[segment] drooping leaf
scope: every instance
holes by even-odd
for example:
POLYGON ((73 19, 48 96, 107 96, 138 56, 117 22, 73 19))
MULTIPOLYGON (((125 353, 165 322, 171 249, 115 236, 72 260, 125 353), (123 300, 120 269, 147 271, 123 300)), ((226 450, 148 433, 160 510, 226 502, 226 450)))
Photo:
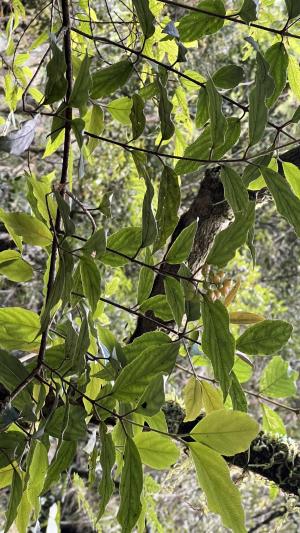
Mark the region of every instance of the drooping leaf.
POLYGON ((196 112, 195 123, 197 128, 201 128, 208 122, 209 118, 208 103, 209 103, 207 90, 206 87, 202 87, 199 91, 197 102, 197 107, 196 112))
POLYGON ((5 349, 32 350, 36 345, 39 346, 39 340, 37 336, 40 330, 40 320, 38 315, 32 311, 18 307, 5 307, 0 309, 0 344, 5 349))
POLYGON ((224 194, 226 199, 230 205, 234 213, 242 212, 246 211, 249 205, 249 198, 247 190, 243 183, 242 179, 238 173, 233 169, 227 166, 223 166, 221 174, 221 180, 224 187, 224 194))
POLYGON ((297 235, 300 236, 300 199, 294 195, 288 183, 280 174, 269 168, 263 167, 261 171, 267 185, 275 201, 278 212, 293 226, 297 235))
POLYGON ((80 258, 80 267, 81 277, 83 289, 84 294, 88 300, 90 306, 93 313, 96 311, 97 305, 100 297, 101 289, 101 278, 99 270, 94 260, 90 257, 84 257, 80 258))
POLYGON ((43 247, 48 246, 52 243, 52 235, 51 233, 45 224, 36 218, 26 213, 3 213, 3 217, 0 211, 0 217, 3 221, 9 231, 11 227, 15 234, 22 237, 25 242, 29 244, 43 247))
POLYGON ((118 521, 122 528, 122 533, 130 533, 138 520, 142 507, 140 499, 143 485, 143 476, 141 460, 137 447, 133 440, 127 436, 124 457, 124 464, 121 477, 120 490, 121 502, 117 517, 118 521))
POLYGON ((70 216, 70 206, 67 200, 63 198, 59 192, 55 190, 55 197, 58 207, 64 226, 65 233, 67 236, 75 233, 75 226, 74 222, 70 216))
POLYGON ((224 459, 216 452, 203 444, 197 443, 188 443, 196 469, 199 484, 205 493, 208 505, 210 511, 219 514, 225 527, 229 528, 235 533, 246 533, 244 512, 242 507, 240 494, 237 487, 232 481, 230 477, 229 469, 224 459))
POLYGON ((17 511, 22 497, 23 489, 23 485, 21 477, 17 470, 18 469, 14 469, 11 488, 10 497, 8 507, 6 513, 6 521, 4 531, 4 533, 8 532, 17 515, 17 511))
POLYGON ((145 262, 149 267, 144 266, 140 269, 138 286, 137 297, 137 302, 139 305, 150 296, 153 285, 155 273, 151 266, 153 266, 153 260, 150 252, 148 248, 146 248, 145 262))
POLYGON ((135 8, 143 33, 146 39, 152 36, 155 30, 154 21, 155 23, 155 18, 151 11, 149 7, 149 0, 133 0, 133 4, 135 8))
POLYGON ((218 92, 213 81, 210 77, 206 83, 206 87, 208 95, 208 105, 209 115, 211 127, 211 133, 212 145, 214 149, 220 146, 224 143, 226 130, 227 126, 227 122, 223 113, 222 108, 222 97, 218 92))
POLYGON ((74 84, 70 98, 69 105, 76 108, 80 108, 86 105, 88 100, 91 83, 90 69, 91 59, 86 52, 85 56, 81 64, 76 78, 74 84))
POLYGON ((191 434, 196 441, 206 445, 219 453, 229 456, 242 452, 248 449, 253 439, 257 436, 259 429, 259 425, 252 417, 245 413, 236 411, 222 409, 217 411, 214 411, 204 417, 192 430, 191 434))
POLYGON ((180 204, 180 189, 177 176, 171 167, 165 166, 164 167, 160 182, 158 198, 158 206, 156 216, 158 231, 157 241, 154 244, 154 252, 164 245, 167 239, 172 233, 178 222, 178 211, 180 204))
POLYGON ((18 130, 10 133, 5 136, 0 136, 0 151, 4 151, 9 153, 13 155, 20 155, 27 150, 28 150, 33 141, 35 133, 36 128, 39 120, 39 115, 36 115, 34 118, 23 123, 22 127, 18 130))
POLYGON ((233 88, 240 84, 244 79, 244 70, 238 65, 231 64, 220 68, 216 71, 212 77, 212 82, 213 80, 215 86, 222 89, 228 89, 233 88))
MULTIPOLYGON (((25 366, 13 355, 0 349, 0 382, 10 393, 28 377, 28 372, 25 366)), ((27 390, 22 390, 14 401, 14 404, 21 412, 26 404, 30 406, 31 400, 30 395, 27 390)))
POLYGON ((173 464, 176 463, 179 457, 179 450, 169 437, 154 432, 149 431, 145 432, 142 432, 133 438, 140 455, 142 463, 150 467, 158 470, 168 468, 173 464))
POLYGON ((91 97, 94 99, 102 98, 103 97, 108 96, 124 85, 132 74, 134 69, 133 65, 129 60, 124 60, 105 68, 99 70, 92 75, 92 86, 91 97))
POLYGON ((144 101, 139 94, 134 94, 132 97, 132 105, 130 115, 131 125, 132 123, 133 140, 137 139, 143 132, 145 128, 146 124, 146 118, 144 114, 144 101))
POLYGON ((178 327, 180 327, 184 313, 185 309, 185 304, 184 291, 182 286, 180 282, 172 277, 168 276, 164 280, 164 286, 165 290, 166 298, 178 327))
POLYGON ((29 502, 35 511, 35 516, 38 517, 40 508, 39 498, 42 492, 46 475, 47 475, 48 465, 48 453, 47 449, 43 443, 39 441, 34 441, 32 445, 33 449, 32 456, 29 467, 29 476, 27 484, 27 495, 29 502))
POLYGON ((12 281, 19 282, 25 282, 31 280, 33 275, 33 270, 31 266, 28 262, 24 260, 18 252, 14 250, 5 250, 0 253, 0 275, 4 276, 8 279, 12 281))
POLYGON ((188 227, 183 229, 174 242, 171 246, 168 252, 166 257, 166 261, 171 264, 179 264, 185 261, 188 257, 191 251, 193 243, 197 228, 197 221, 193 221, 188 227))
POLYGON ((47 66, 47 80, 45 90, 45 97, 44 104, 51 104, 56 102, 60 100, 65 96, 67 88, 67 81, 65 76, 66 68, 66 63, 65 56, 64 52, 60 50, 56 43, 52 39, 51 45, 52 57, 49 62, 47 66))
POLYGON ((207 263, 223 267, 234 257, 237 249, 247 241, 248 234, 254 223, 255 213, 255 202, 250 201, 247 209, 242 213, 236 213, 234 222, 216 236, 213 246, 208 256, 207 263))
POLYGON ((74 441, 62 441, 48 469, 43 489, 43 493, 47 492, 52 485, 58 481, 61 474, 63 472, 69 468, 74 458, 76 451, 77 447, 77 443, 74 439, 74 441))
POLYGON ((173 104, 169 100, 166 86, 167 78, 163 75, 157 75, 157 82, 159 90, 159 104, 158 108, 160 121, 161 133, 161 140, 169 140, 173 135, 175 131, 175 127, 171 117, 171 113, 173 108, 173 104))
POLYGON ((288 361, 284 361, 281 356, 274 356, 270 361, 263 371, 260 378, 259 385, 261 393, 274 398, 283 398, 293 396, 297 391, 296 381, 298 377, 298 373, 290 368, 288 361))
POLYGON ((183 396, 186 413, 185 419, 184 420, 185 422, 189 421, 194 420, 200 415, 201 408, 203 403, 202 394, 202 389, 200 381, 196 377, 192 376, 188 381, 184 387, 183 396))
MULTIPOLYGON (((103 132, 104 124, 104 115, 103 110, 96 104, 92 106, 87 119, 85 116, 85 131, 98 136, 103 132)), ((99 143, 99 141, 97 138, 89 137, 87 142, 86 148, 91 155, 99 143)))
POLYGON ((297 0, 285 0, 286 5, 288 13, 290 19, 293 19, 299 16, 300 14, 300 8, 299 4, 297 0))
POLYGON ((142 211, 142 240, 141 247, 143 248, 151 245, 156 240, 157 236, 157 226, 155 217, 153 213, 152 206, 152 202, 154 195, 154 188, 150 179, 150 178, 147 172, 145 175, 146 191, 144 197, 142 211))
POLYGON ((258 8, 258 0, 244 0, 241 10, 239 12, 240 17, 246 22, 249 23, 253 21, 257 20, 258 16, 257 12, 258 8))
POLYGON ((281 320, 265 320, 250 327, 238 338, 236 346, 241 351, 250 355, 269 355, 281 349, 288 341, 291 335, 293 328, 289 323, 281 320))
POLYGON ((115 447, 110 433, 107 433, 107 429, 104 424, 100 424, 101 448, 100 458, 100 462, 102 469, 102 475, 98 491, 101 497, 100 506, 97 518, 99 520, 103 514, 109 501, 114 489, 114 483, 112 479, 112 469, 115 462, 115 447))
POLYGON ((268 109, 266 103, 266 99, 272 97, 275 87, 274 81, 269 72, 270 70, 270 66, 261 53, 258 51, 256 56, 257 68, 254 88, 251 90, 249 98, 249 137, 250 147, 258 143, 262 137, 264 133, 268 118, 268 109))
POLYGON ((204 0, 199 3, 198 7, 204 11, 203 13, 199 12, 190 13, 182 18, 179 23, 178 29, 181 41, 188 42, 200 39, 205 35, 209 35, 217 32, 224 26, 224 19, 208 14, 213 13, 224 16, 226 14, 224 4, 222 0, 204 0))
POLYGON ((212 302, 206 299, 202 305, 203 332, 202 339, 202 347, 204 352, 211 361, 214 371, 215 377, 220 383, 225 400, 228 393, 231 381, 230 374, 234 364, 235 343, 232 335, 229 330, 229 318, 227 310, 220 301, 212 302))
POLYGON ((243 412, 247 413, 248 407, 247 399, 243 389, 234 371, 232 371, 232 381, 231 386, 229 392, 232 403, 233 408, 234 410, 243 412))
POLYGON ((300 169, 295 165, 291 163, 287 162, 282 162, 285 177, 291 188, 295 196, 300 199, 300 169))
POLYGON ((270 74, 274 81, 275 85, 275 89, 272 95, 267 99, 267 103, 268 107, 272 107, 275 103, 280 95, 284 89, 286 85, 287 79, 287 71, 289 60, 289 58, 284 45, 283 42, 278 42, 273 45, 266 51, 265 56, 266 60, 270 67, 270 74))
POLYGON ((293 94, 296 98, 298 100, 300 100, 300 90, 299 86, 300 76, 300 68, 299 63, 296 57, 289 55, 288 74, 288 78, 289 84, 293 94))
POLYGON ((263 415, 262 427, 265 432, 269 434, 286 435, 286 431, 285 426, 282 419, 278 413, 265 404, 261 404, 261 407, 263 415))

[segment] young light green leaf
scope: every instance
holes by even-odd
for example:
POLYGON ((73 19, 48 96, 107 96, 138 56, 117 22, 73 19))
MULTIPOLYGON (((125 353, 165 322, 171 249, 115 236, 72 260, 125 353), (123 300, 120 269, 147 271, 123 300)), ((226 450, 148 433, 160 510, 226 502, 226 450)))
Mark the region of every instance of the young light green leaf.
POLYGON ((0 309, 0 344, 5 349, 9 349, 26 350, 30 351, 37 345, 39 345, 39 339, 37 336, 40 330, 40 320, 38 315, 32 311, 18 307, 5 307, 0 309))
POLYGON ((33 270, 31 266, 28 262, 24 260, 18 252, 14 250, 5 250, 0 253, 0 275, 4 276, 8 279, 12 281, 19 282, 25 282, 31 280, 33 275, 33 270))
POLYGON ((53 39, 51 45, 52 57, 47 66, 47 80, 45 90, 45 97, 44 104, 52 104, 62 99, 65 95, 67 88, 67 81, 65 77, 66 67, 65 55, 56 44, 53 39))
POLYGON ((263 415, 262 427, 265 432, 269 434, 273 434, 286 435, 286 431, 284 423, 282 419, 278 413, 269 407, 265 404, 261 403, 261 407, 263 415))
POLYGON ((244 79, 245 76, 243 68, 237 65, 231 64, 220 68, 216 71, 212 77, 212 80, 215 86, 222 89, 228 89, 233 88, 240 84, 244 79))
POLYGON ((101 289, 101 278, 99 270, 94 260, 90 257, 85 256, 80 258, 80 268, 82 284, 84 294, 88 300, 90 306, 93 313, 96 311, 97 305, 100 297, 101 289))
POLYGON ((284 172, 285 177, 291 188, 295 196, 300 199, 300 169, 295 165, 291 163, 282 161, 282 164, 284 172))
POLYGON ((231 381, 230 374, 234 365, 235 343, 234 339, 229 330, 229 318, 227 310, 220 301, 212 302, 206 299, 202 305, 203 332, 202 339, 202 347, 204 352, 211 361, 214 371, 215 378, 220 382, 221 387, 225 400, 228 393, 231 381))
POLYGON ((112 477, 112 469, 115 462, 115 447, 110 433, 107 433, 107 429, 105 425, 101 422, 100 427, 101 446, 100 461, 102 469, 102 475, 98 491, 101 498, 99 511, 98 513, 97 520, 99 520, 105 511, 107 505, 113 492, 114 488, 114 483, 112 477))
POLYGON ((222 98, 215 87, 213 80, 209 78, 206 84, 206 87, 208 95, 208 107, 210 120, 211 130, 211 136, 213 148, 217 148, 223 144, 225 139, 225 134, 227 126, 227 122, 224 115, 222 111, 222 98))
POLYGON ((204 11, 203 13, 199 12, 192 13, 185 16, 180 20, 178 28, 180 36, 180 40, 184 42, 190 42, 201 38, 205 35, 209 35, 215 33, 221 29, 224 24, 224 20, 219 17, 215 17, 209 13, 217 14, 224 16, 226 13, 224 4, 222 0, 202 0, 198 7, 204 11))
POLYGON ((124 60, 105 68, 101 69, 92 75, 92 87, 91 98, 96 99, 108 96, 124 85, 132 74, 134 69, 134 65, 128 60, 124 60))
POLYGON ((76 78, 74 84, 70 98, 69 105, 75 108, 80 108, 86 105, 89 97, 89 92, 91 84, 90 68, 91 60, 92 58, 88 56, 87 51, 81 64, 76 78))
POLYGON ((140 499, 143 486, 143 474, 141 461, 139 453, 135 443, 130 437, 127 437, 126 441, 124 457, 124 464, 121 477, 120 490, 121 502, 117 517, 118 521, 122 528, 122 533, 130 533, 134 527, 140 515, 142 507, 140 499))
POLYGON ((39 498, 42 492, 48 468, 48 452, 46 448, 42 442, 38 441, 33 441, 32 445, 33 447, 33 452, 29 467, 29 476, 27 484, 27 495, 29 502, 35 511, 35 516, 38 517, 40 509, 40 505, 39 498))
POLYGON ((165 243, 167 239, 172 233, 178 222, 178 211, 180 204, 180 189, 177 176, 172 168, 165 166, 164 167, 160 182, 158 198, 158 204, 156 216, 158 231, 157 241, 154 244, 154 251, 160 249, 165 243))
POLYGON ((275 89, 273 93, 266 101, 268 107, 272 107, 276 102, 278 98, 284 89, 286 85, 287 79, 287 71, 289 60, 289 58, 284 45, 283 42, 277 42, 269 48, 266 52, 265 57, 270 67, 270 73, 275 83, 275 89))
POLYGON ((249 205, 249 198, 247 190, 240 175, 233 169, 227 166, 223 166, 221 174, 221 180, 224 187, 224 194, 226 199, 230 205, 234 213, 242 212, 246 211, 249 205))
POLYGON ((137 435, 133 439, 136 445, 140 455, 142 463, 152 468, 160 470, 167 468, 176 463, 179 457, 179 450, 174 442, 172 442, 171 438, 154 432, 148 431, 146 432, 142 432, 137 435))
POLYGON ((231 456, 235 454, 240 453, 248 449, 253 439, 257 436, 259 429, 258 423, 251 417, 247 414, 242 412, 222 409, 209 413, 192 429, 191 434, 196 441, 206 445, 223 455, 231 456))
POLYGON ((225 527, 229 528, 235 533, 246 533, 244 512, 242 507, 240 494, 237 487, 232 481, 230 477, 229 469, 224 459, 216 452, 203 444, 197 443, 188 443, 196 469, 199 484, 205 493, 208 505, 210 511, 219 514, 225 527))
POLYGON ((131 125, 132 123, 133 140, 137 139, 143 132, 145 128, 146 124, 146 118, 144 114, 144 101, 139 94, 134 94, 132 97, 132 105, 130 115, 131 125))
POLYGON ((290 323, 280 320, 265 320, 258 323, 249 328, 238 338, 236 346, 238 349, 246 354, 253 355, 269 355, 281 349, 288 341, 291 335, 293 329, 290 323))
POLYGON ((152 36, 155 30, 154 21, 155 23, 155 18, 150 10, 149 5, 149 0, 133 0, 133 4, 135 8, 143 33, 146 39, 152 36))
POLYGON ((0 217, 3 221, 9 232, 12 227, 13 232, 17 235, 23 238, 24 241, 29 244, 38 246, 45 247, 49 246, 52 242, 52 235, 50 231, 44 223, 36 218, 26 213, 4 213, 4 218, 0 212, 0 217))
POLYGON ((296 233, 300 238, 300 199, 294 195, 289 185, 280 174, 269 168, 263 167, 261 171, 267 185, 275 201, 278 212, 294 227, 296 233))
POLYGON ((246 210, 242 213, 236 213, 234 222, 216 236, 213 246, 207 258, 207 263, 223 267, 234 257, 237 249, 244 244, 247 240, 250 229, 253 227, 255 216, 255 202, 250 201, 246 210))
MULTIPOLYGON (((104 115, 103 110, 96 104, 92 106, 87 119, 85 116, 85 130, 89 133, 100 136, 103 131, 104 127, 104 115)), ((86 149, 88 150, 89 155, 92 154, 95 149, 99 143, 98 138, 88 137, 88 141, 86 145, 86 149)))
POLYGON ((193 243, 197 228, 197 221, 194 221, 187 227, 183 229, 171 246, 166 256, 166 261, 171 264, 179 264, 185 261, 188 257, 191 251, 193 243))
POLYGON ((186 384, 183 391, 183 396, 186 413, 184 420, 185 422, 189 421, 194 420, 200 415, 201 409, 203 402, 202 393, 202 389, 201 384, 199 380, 192 375, 186 384))
POLYGON ((224 409, 223 402, 222 391, 206 381, 202 380, 201 382, 202 398, 204 409, 207 414, 220 409, 224 409))
POLYGON ((23 485, 21 477, 16 468, 15 468, 13 473, 11 489, 9 502, 8 507, 6 513, 6 521, 4 529, 4 533, 8 532, 15 519, 17 515, 17 511, 22 497, 23 489, 23 485))
POLYGON ((122 124, 127 125, 131 125, 131 118, 130 118, 133 102, 132 98, 126 97, 121 97, 110 102, 107 108, 113 118, 122 124))
POLYGON ((288 361, 284 361, 281 356, 274 356, 263 370, 259 382, 260 392, 270 397, 277 398, 284 398, 292 396, 297 393, 297 388, 296 381, 299 373, 291 369, 288 361))
POLYGON ((292 92, 298 101, 299 99, 300 101, 300 67, 297 58, 291 55, 289 55, 288 74, 288 79, 292 92))
POLYGON ((178 327, 180 327, 185 310, 185 302, 184 291, 182 286, 180 282, 172 277, 168 276, 164 278, 164 286, 165 290, 166 298, 178 327))
POLYGON ((43 489, 43 493, 47 492, 51 486, 59 480, 61 473, 69 468, 74 458, 76 452, 77 446, 77 441, 62 441, 59 447, 56 452, 55 456, 50 465, 48 469, 43 489))

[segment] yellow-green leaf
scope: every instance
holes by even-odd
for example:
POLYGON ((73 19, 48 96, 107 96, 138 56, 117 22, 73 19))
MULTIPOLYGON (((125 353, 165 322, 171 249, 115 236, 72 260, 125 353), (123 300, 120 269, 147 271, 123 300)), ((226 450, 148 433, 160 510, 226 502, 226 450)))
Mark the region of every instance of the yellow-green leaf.
POLYGON ((179 457, 179 450, 174 442, 168 437, 155 432, 149 431, 151 432, 142 432, 134 437, 134 441, 138 449, 142 463, 152 468, 158 469, 158 470, 167 468, 176 463, 179 457))

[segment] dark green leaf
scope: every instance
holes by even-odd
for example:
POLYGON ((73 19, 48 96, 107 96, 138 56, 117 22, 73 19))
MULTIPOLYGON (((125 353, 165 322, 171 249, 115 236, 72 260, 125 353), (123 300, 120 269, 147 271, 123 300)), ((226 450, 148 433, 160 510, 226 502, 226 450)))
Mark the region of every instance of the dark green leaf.
POLYGON ((268 109, 266 103, 266 99, 272 96, 275 86, 273 79, 269 73, 270 68, 269 65, 260 52, 257 52, 256 58, 257 64, 257 68, 255 82, 255 87, 251 90, 249 98, 249 136, 250 146, 254 145, 260 140, 264 133, 268 118, 268 109))
POLYGON ((57 304, 61 298, 63 294, 64 288, 64 269, 62 268, 62 264, 60 261, 60 265, 55 278, 52 289, 48 297, 41 315, 41 332, 45 331, 49 324, 52 310, 57 304))
POLYGON ((72 462, 76 453, 77 445, 77 441, 62 441, 49 467, 45 481, 43 489, 43 493, 47 492, 52 485, 58 481, 60 476, 62 472, 68 469, 72 462))
POLYGON ((169 101, 168 96, 167 90, 163 81, 162 76, 157 76, 157 81, 159 89, 159 96, 160 94, 159 103, 159 109, 158 107, 159 112, 161 132, 161 136, 162 140, 169 140, 173 135, 175 131, 175 127, 171 117, 171 112, 173 108, 173 104, 169 101))
POLYGON ((66 67, 65 55, 63 51, 62 52, 53 40, 51 44, 52 57, 47 66, 47 81, 45 91, 45 97, 44 104, 51 104, 56 102, 60 100, 65 96, 67 88, 67 81, 65 77, 66 67))
POLYGON ((113 492, 114 488, 114 483, 112 479, 112 469, 115 462, 115 447, 110 433, 107 433, 107 428, 102 422, 100 425, 101 448, 100 459, 100 463, 102 470, 102 475, 101 480, 99 486, 99 494, 101 498, 99 511, 98 513, 97 520, 99 520, 103 514, 113 492))
POLYGON ((149 8, 149 0, 133 0, 133 4, 135 8, 143 33, 146 39, 152 36, 155 30, 155 26, 154 25, 155 19, 152 13, 149 8))
POLYGON ((104 97, 108 96, 124 85, 132 74, 134 69, 133 65, 129 60, 124 60, 115 64, 100 70, 92 75, 92 88, 91 97, 95 99, 104 97))
POLYGON ((270 67, 270 73, 275 83, 275 88, 273 94, 268 98, 266 102, 268 107, 273 106, 284 89, 286 85, 287 75, 287 69, 289 61, 288 55, 285 48, 283 42, 278 42, 273 45, 266 51, 265 56, 266 60, 270 67))
MULTIPOLYGON (((22 382, 28 377, 28 372, 23 364, 13 355, 0 349, 0 382, 10 393, 22 382)), ((31 403, 31 399, 28 391, 24 390, 20 392, 14 401, 14 405, 21 411, 24 407, 27 403, 27 405, 31 403)))
POLYGON ((218 71, 216 71, 212 77, 213 82, 216 87, 224 89, 228 89, 233 88, 240 84, 244 79, 244 70, 240 67, 234 64, 230 64, 220 68, 218 71))
POLYGON ((130 257, 134 257, 140 248, 142 241, 142 231, 140 227, 128 227, 120 230, 110 236, 107 241, 107 252, 101 257, 101 261, 106 264, 115 267, 123 266, 131 261, 127 259, 116 253, 111 252, 109 249, 115 250, 115 251, 130 257))
POLYGON ((178 211, 180 204, 180 189, 177 176, 171 167, 165 166, 164 167, 160 182, 158 200, 158 206, 156 216, 158 228, 158 236, 154 246, 154 251, 155 251, 162 247, 175 228, 178 222, 178 211))
POLYGON ((65 420, 66 406, 62 406, 57 408, 51 418, 47 426, 47 433, 54 437, 59 438, 62 436, 64 441, 76 441, 79 439, 83 439, 86 435, 86 425, 85 421, 86 413, 84 409, 80 406, 70 405, 67 420, 67 425, 65 428, 65 420))
POLYGON ((192 248, 193 243, 197 228, 197 221, 195 221, 188 226, 188 227, 183 229, 174 242, 171 246, 167 254, 166 259, 167 262, 173 264, 179 264, 183 262, 188 258, 192 248))
POLYGON ((0 468, 3 468, 10 464, 19 459, 24 450, 26 442, 25 437, 23 433, 19 431, 9 431, 5 433, 1 432, 0 460, 0 468))
POLYGON ((154 377, 147 387, 144 393, 141 397, 137 407, 136 412, 150 417, 158 413, 161 407, 165 401, 164 384, 163 374, 154 377))
POLYGON ((152 202, 154 194, 154 189, 150 179, 147 172, 144 176, 146 187, 146 191, 144 197, 142 211, 142 240, 141 247, 143 248, 148 246, 152 244, 156 240, 157 236, 157 226, 155 217, 153 213, 152 206, 152 202))
POLYGON ((249 23, 253 21, 257 20, 258 16, 257 12, 258 8, 258 0, 244 0, 242 7, 239 13, 240 17, 246 22, 249 23))
POLYGON ((137 94, 132 95, 132 106, 130 114, 130 118, 132 125, 133 136, 133 140, 137 139, 143 132, 145 128, 146 123, 146 119, 144 113, 144 100, 137 94))
POLYGON ((250 355, 268 355, 274 353, 282 348, 288 341, 291 335, 293 328, 289 323, 281 320, 264 320, 250 327, 238 338, 236 346, 241 351, 250 355))
POLYGON ((184 292, 183 288, 179 281, 171 277, 167 276, 164 280, 164 285, 166 296, 166 298, 178 327, 180 327, 184 313, 185 309, 185 305, 184 292))
POLYGON ((70 98, 69 105, 76 108, 80 108, 86 105, 89 95, 89 91, 91 83, 90 71, 89 71, 92 58, 88 56, 87 51, 83 60, 80 65, 79 71, 76 78, 70 98))
POLYGON ((205 35, 209 35, 215 33, 221 29, 224 24, 224 20, 209 14, 210 12, 224 16, 226 13, 223 1, 221 0, 204 0, 198 4, 199 9, 203 9, 206 13, 195 12, 187 15, 182 18, 179 23, 178 29, 181 41, 188 42, 199 39, 205 35))
POLYGON ((229 392, 232 403, 233 409, 238 411, 247 412, 248 410, 248 406, 247 399, 239 381, 234 371, 233 372, 232 370, 231 375, 232 380, 229 392))
POLYGON ((10 497, 8 507, 6 514, 6 521, 4 531, 4 533, 8 532, 17 515, 17 511, 22 497, 23 491, 23 485, 22 480, 17 470, 14 469, 12 481, 10 497))
POLYGON ((90 342, 88 321, 85 315, 82 320, 75 348, 73 355, 73 367, 78 371, 79 375, 83 370, 85 366, 85 355, 89 347, 90 342))
POLYGON ((290 19, 293 19, 299 16, 300 14, 300 6, 298 0, 285 0, 286 5, 288 13, 290 19))
MULTIPOLYGON (((154 270, 150 268, 144 266, 140 269, 138 287, 137 301, 139 305, 148 298, 151 292, 153 286, 154 278, 154 270)), ((152 267, 153 264, 153 260, 150 252, 147 248, 145 258, 145 263, 152 267)))
POLYGON ((0 432, 2 432, 19 419, 21 415, 15 408, 8 404, 7 405, 1 408, 0 415, 0 432))
POLYGON ((82 250, 83 252, 96 257, 97 259, 101 258, 104 253, 106 249, 106 237, 105 232, 103 228, 98 228, 93 234, 87 241, 83 247, 82 250))
POLYGON ((208 122, 209 118, 209 113, 208 109, 209 101, 208 95, 206 87, 202 87, 199 92, 197 102, 197 108, 196 112, 195 123, 197 128, 201 128, 208 122))
POLYGON ((231 383, 231 372, 234 364, 235 346, 234 338, 230 332, 229 327, 229 316, 226 307, 220 301, 212 302, 206 299, 202 305, 202 316, 203 324, 202 347, 204 352, 211 361, 214 371, 215 378, 220 382, 224 397, 226 399, 231 383))
POLYGON ((267 185, 275 201, 278 212, 294 227, 296 233, 300 238, 300 199, 295 196, 286 180, 281 175, 269 168, 263 167, 261 171, 267 185))
POLYGON ((57 190, 55 192, 55 196, 60 214, 62 218, 66 236, 71 235, 75 233, 75 225, 73 221, 70 217, 70 209, 69 202, 65 200, 57 190))
POLYGON ((224 194, 226 199, 230 205, 234 213, 238 213, 243 212, 247 210, 249 205, 249 198, 247 190, 239 174, 234 170, 227 166, 223 166, 221 174, 221 180, 224 187, 224 194))
POLYGON ((143 474, 141 460, 136 446, 133 440, 127 436, 124 457, 124 464, 121 477, 120 491, 121 501, 119 511, 117 517, 118 521, 121 525, 122 529, 122 533, 130 533, 134 527, 140 515, 142 507, 140 499, 143 486, 143 474))
POLYGON ((211 137, 214 148, 221 146, 224 142, 225 138, 225 134, 227 126, 227 122, 224 115, 222 111, 222 98, 216 89, 213 81, 210 77, 206 83, 206 87, 208 95, 208 106, 211 128, 211 137))
POLYGON ((101 278, 99 270, 94 260, 90 257, 81 257, 80 262, 80 268, 83 290, 84 294, 88 300, 91 309, 94 314, 100 297, 101 289, 101 278))
POLYGON ((223 268, 235 255, 237 249, 247 241, 248 235, 254 223, 255 215, 255 202, 250 201, 249 204, 248 209, 242 213, 236 213, 234 222, 227 228, 219 233, 216 237, 212 248, 208 256, 207 261, 210 264, 216 265, 223 268))

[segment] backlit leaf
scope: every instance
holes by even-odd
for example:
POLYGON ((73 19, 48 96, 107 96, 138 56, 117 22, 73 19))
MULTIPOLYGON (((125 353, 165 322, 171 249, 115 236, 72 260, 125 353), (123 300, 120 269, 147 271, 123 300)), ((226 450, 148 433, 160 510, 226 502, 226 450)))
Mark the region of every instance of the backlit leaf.
POLYGON ((202 387, 200 381, 196 378, 193 375, 188 381, 184 387, 183 396, 186 414, 184 421, 195 420, 200 414, 201 408, 203 403, 202 398, 202 387))
POLYGON ((134 440, 140 455, 142 463, 150 467, 158 470, 168 468, 173 464, 176 463, 179 457, 179 450, 174 442, 170 438, 151 431, 142 432, 135 436, 134 440))
POLYGON ((281 356, 274 356, 264 369, 261 375, 259 384, 261 393, 267 396, 275 398, 283 398, 293 396, 297 391, 296 381, 298 377, 298 373, 290 368, 288 361, 284 361, 281 356))

